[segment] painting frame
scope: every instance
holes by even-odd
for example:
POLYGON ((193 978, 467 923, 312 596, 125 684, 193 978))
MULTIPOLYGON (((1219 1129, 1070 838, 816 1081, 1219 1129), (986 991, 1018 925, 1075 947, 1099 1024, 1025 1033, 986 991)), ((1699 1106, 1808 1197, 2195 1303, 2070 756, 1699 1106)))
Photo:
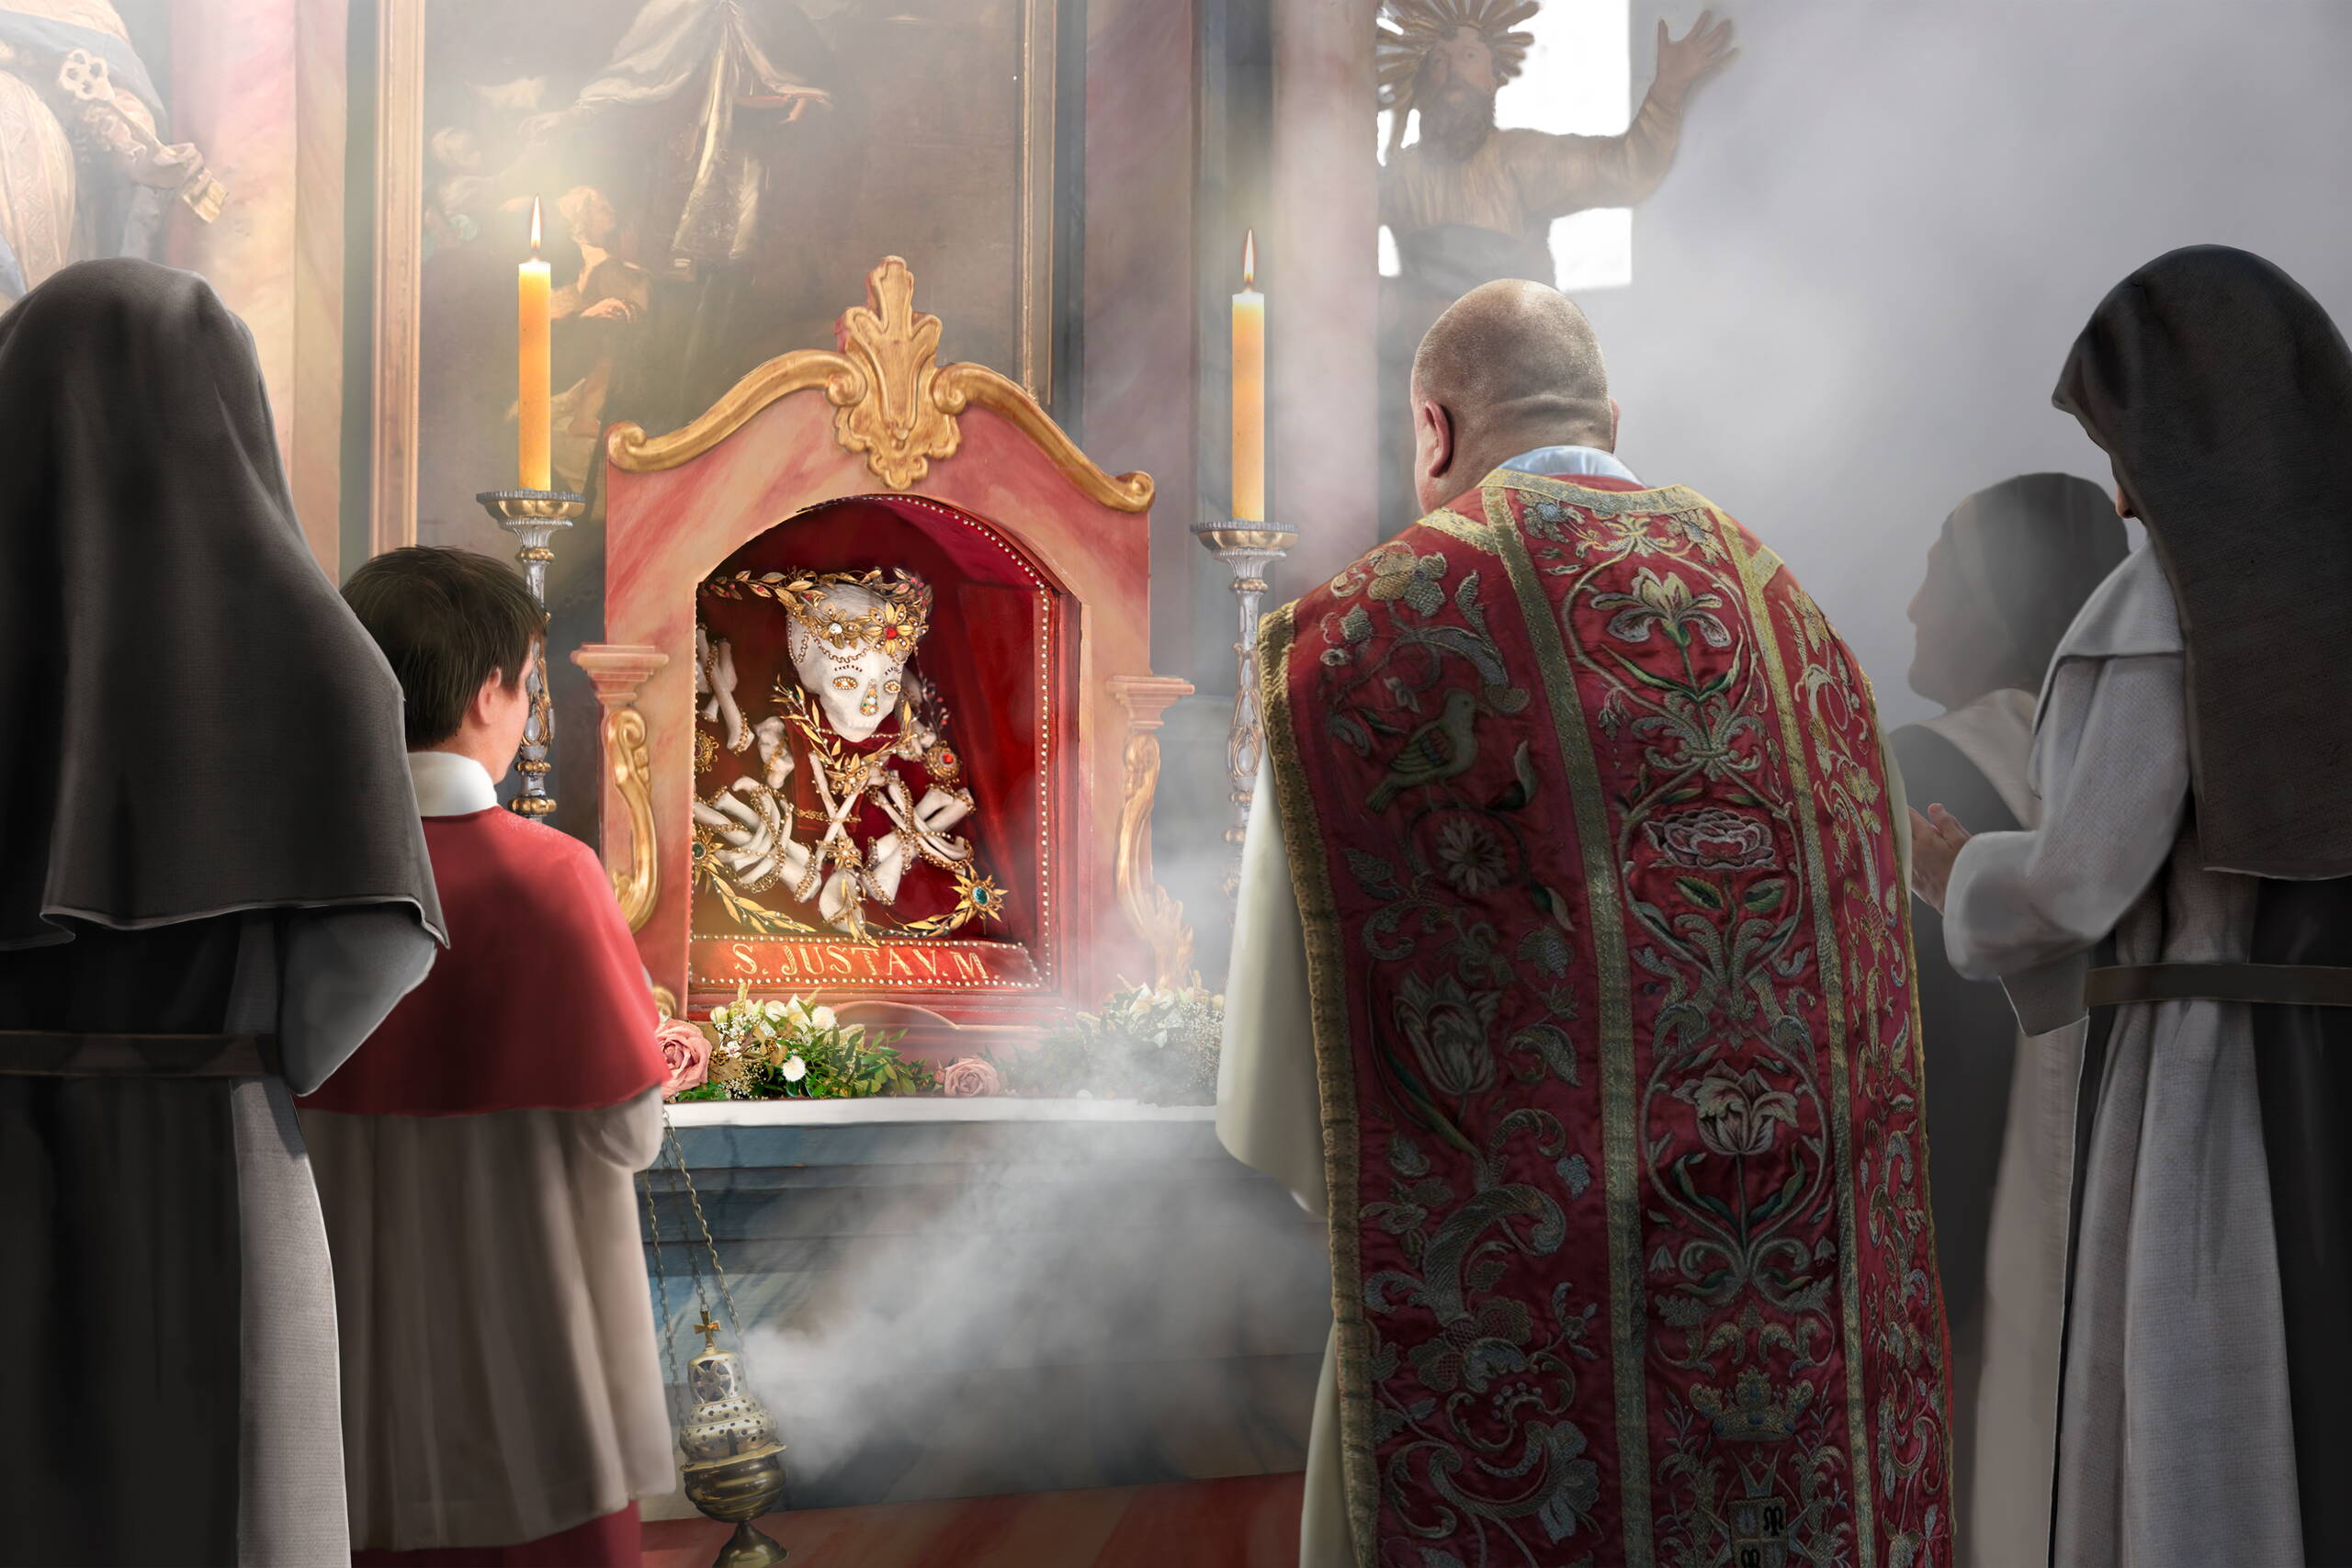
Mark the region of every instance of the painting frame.
MULTIPOLYGON (((375 207, 372 293, 373 382, 369 397, 367 548, 370 556, 417 543, 423 309, 426 0, 382 0, 377 8, 375 207)), ((1055 178, 1058 0, 1019 0, 1021 62, 1014 311, 1015 378, 1040 403, 1051 406, 1055 356, 1055 178)))

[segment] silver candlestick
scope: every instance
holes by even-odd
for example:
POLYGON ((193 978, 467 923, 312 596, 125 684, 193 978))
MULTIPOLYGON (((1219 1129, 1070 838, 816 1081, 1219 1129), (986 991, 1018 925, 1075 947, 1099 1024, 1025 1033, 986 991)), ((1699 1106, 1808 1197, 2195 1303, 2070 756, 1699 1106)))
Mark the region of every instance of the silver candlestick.
MULTIPOLYGON (((587 496, 575 492, 533 490, 506 490, 478 493, 477 500, 501 526, 521 541, 516 556, 534 600, 545 615, 546 570, 555 557, 549 544, 556 532, 570 528, 587 512, 587 496)), ((521 815, 543 818, 557 808, 557 799, 548 792, 554 725, 542 636, 526 675, 529 712, 516 762, 522 786, 509 808, 521 815)))
POLYGON ((1285 556, 1297 533, 1295 524, 1236 520, 1195 523, 1191 531, 1213 555, 1228 565, 1234 574, 1232 588, 1238 608, 1238 684, 1227 752, 1233 818, 1224 836, 1232 850, 1224 891, 1229 899, 1238 894, 1241 854, 1256 778, 1264 746, 1263 717, 1259 696, 1258 634, 1261 601, 1268 586, 1262 574, 1266 565, 1285 556))

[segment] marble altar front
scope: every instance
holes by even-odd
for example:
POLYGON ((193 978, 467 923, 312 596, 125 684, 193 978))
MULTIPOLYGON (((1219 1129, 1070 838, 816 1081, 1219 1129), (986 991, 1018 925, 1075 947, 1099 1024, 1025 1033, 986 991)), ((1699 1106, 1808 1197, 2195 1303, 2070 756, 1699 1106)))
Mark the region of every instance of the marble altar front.
MULTIPOLYGON (((1284 1472, 1303 1467, 1309 1411, 1330 1314, 1323 1229, 1272 1182, 1234 1161, 1216 1142, 1211 1108, 999 1098, 697 1103, 670 1110, 729 1281, 753 1380, 787 1444, 788 1506, 822 1507, 1284 1472)), ((666 1325, 688 1346, 696 1306, 682 1238, 691 1219, 682 1196, 667 1190, 657 1196, 666 1325)))

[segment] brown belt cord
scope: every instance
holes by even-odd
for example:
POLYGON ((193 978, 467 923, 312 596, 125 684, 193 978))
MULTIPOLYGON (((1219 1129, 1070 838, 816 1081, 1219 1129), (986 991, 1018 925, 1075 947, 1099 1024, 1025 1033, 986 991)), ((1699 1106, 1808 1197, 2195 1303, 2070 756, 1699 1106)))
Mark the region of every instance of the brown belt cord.
POLYGON ((2087 1007, 2114 1006, 2125 1003, 2195 1000, 2277 1005, 2352 1007, 2352 967, 2241 963, 2159 963, 2093 968, 2086 976, 2084 997, 2087 1007))
POLYGON ((277 1037, 262 1033, 130 1033, 0 1030, 0 1075, 58 1077, 256 1077, 277 1072, 277 1037))

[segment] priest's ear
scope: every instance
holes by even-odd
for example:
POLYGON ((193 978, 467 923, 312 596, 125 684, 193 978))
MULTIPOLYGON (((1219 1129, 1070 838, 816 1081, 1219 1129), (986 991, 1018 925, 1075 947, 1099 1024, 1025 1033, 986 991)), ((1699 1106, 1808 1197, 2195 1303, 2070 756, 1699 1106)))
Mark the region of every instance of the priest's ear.
POLYGON ((1614 452, 1618 443, 1622 410, 1617 400, 1612 397, 1608 400, 1609 416, 1608 439, 1610 451, 1614 452))
POLYGON ((1430 499, 1452 468, 1456 452, 1456 435, 1449 412, 1434 400, 1416 396, 1414 402, 1415 452, 1414 468, 1417 488, 1425 512, 1440 502, 1430 499))

